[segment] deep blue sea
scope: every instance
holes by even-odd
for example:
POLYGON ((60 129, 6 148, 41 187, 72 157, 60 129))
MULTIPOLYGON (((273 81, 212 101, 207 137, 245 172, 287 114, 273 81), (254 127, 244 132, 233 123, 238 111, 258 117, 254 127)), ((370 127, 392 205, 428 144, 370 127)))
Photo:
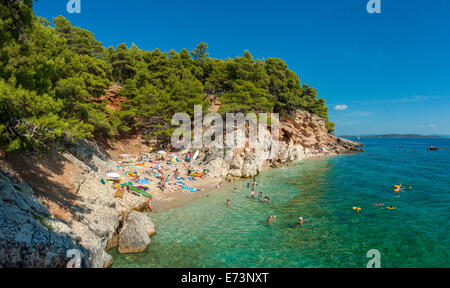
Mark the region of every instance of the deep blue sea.
POLYGON ((287 167, 265 171, 258 178, 259 184, 256 191, 270 197, 272 203, 261 203, 248 197, 250 192, 244 180, 236 183, 240 193, 230 191, 214 192, 203 196, 182 207, 150 216, 157 227, 157 234, 146 252, 135 255, 119 255, 113 250, 115 261, 112 267, 209 267, 213 268, 230 267, 266 268, 271 267, 366 267, 368 261, 367 252, 372 249, 380 250, 382 267, 450 267, 449 253, 450 247, 450 151, 426 151, 429 146, 450 148, 450 139, 362 139, 366 152, 357 154, 302 161, 287 167), (402 184, 408 188, 399 193, 393 191, 393 184, 402 184), (277 222, 271 225, 266 224, 267 215, 277 215, 277 222), (307 221, 302 226, 296 225, 299 215, 307 221), (231 209, 226 206, 226 199, 231 199, 231 209), (354 205, 363 209, 358 213, 353 210, 354 205), (387 210, 385 206, 395 206, 396 210, 387 210), (406 150, 417 150, 408 154, 406 150))

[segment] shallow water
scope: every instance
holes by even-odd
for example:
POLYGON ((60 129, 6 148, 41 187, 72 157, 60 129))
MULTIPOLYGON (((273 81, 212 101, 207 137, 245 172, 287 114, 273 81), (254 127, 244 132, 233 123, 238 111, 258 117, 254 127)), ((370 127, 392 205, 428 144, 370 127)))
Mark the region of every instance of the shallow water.
POLYGON ((426 151, 429 146, 450 147, 450 139, 364 139, 366 153, 334 157, 329 159, 309 160, 285 167, 264 172, 257 179, 261 182, 256 191, 270 197, 271 203, 261 203, 248 197, 250 192, 246 187, 246 180, 236 184, 241 193, 225 192, 206 195, 182 207, 151 216, 157 227, 157 234, 146 252, 136 255, 119 255, 116 251, 112 251, 115 261, 113 267, 253 267, 365 267, 370 259, 366 257, 367 251, 377 248, 381 253, 381 267, 450 267, 449 255, 450 185, 450 151, 426 151), (393 193, 393 184, 401 184, 414 187, 397 194, 393 193), (380 203, 394 205, 397 209, 392 211, 372 205, 380 203), (277 215, 277 222, 271 226, 265 223, 268 215, 277 215), (299 215, 307 221, 302 227, 296 225, 299 215), (362 207, 362 212, 356 213, 351 209, 355 206, 362 207), (232 207, 228 208, 225 203, 227 199, 231 199, 232 207), (417 150, 417 153, 406 153, 405 150, 417 150))

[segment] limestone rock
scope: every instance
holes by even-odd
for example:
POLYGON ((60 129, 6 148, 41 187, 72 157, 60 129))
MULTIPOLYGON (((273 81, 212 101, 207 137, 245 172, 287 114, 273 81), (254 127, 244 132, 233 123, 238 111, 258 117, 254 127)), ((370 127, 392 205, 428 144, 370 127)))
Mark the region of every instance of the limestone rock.
POLYGON ((123 227, 120 231, 118 240, 119 244, 118 249, 120 253, 139 253, 144 251, 151 242, 150 237, 155 234, 155 229, 154 225, 148 216, 142 213, 135 211, 131 211, 124 221, 123 227))
POLYGON ((78 250, 81 256, 81 267, 90 267, 90 263, 85 249, 74 240, 70 235, 71 229, 62 223, 58 226, 62 229, 54 229, 52 224, 53 220, 49 216, 50 214, 42 203, 32 195, 32 190, 25 185, 1 173, 0 175, 0 265, 5 268, 28 268, 57 267, 64 268, 70 259, 66 256, 68 251, 74 249, 78 250))

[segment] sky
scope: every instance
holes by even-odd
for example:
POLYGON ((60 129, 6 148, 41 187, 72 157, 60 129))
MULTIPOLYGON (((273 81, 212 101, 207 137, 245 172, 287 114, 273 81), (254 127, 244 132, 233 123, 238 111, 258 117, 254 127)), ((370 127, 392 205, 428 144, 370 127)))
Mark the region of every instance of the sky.
POLYGON ((319 97, 326 99, 331 121, 336 122, 336 135, 360 135, 394 133, 445 134, 450 135, 450 0, 381 0, 381 13, 368 14, 366 7, 368 0, 271 0, 184 1, 138 0, 81 0, 81 13, 69 14, 66 8, 67 0, 40 0, 34 4, 35 14, 49 20, 59 15, 65 16, 73 25, 93 32, 97 40, 107 47, 135 43, 140 49, 151 50, 158 48, 163 51, 187 49, 191 50, 202 41, 208 44, 211 57, 225 59, 243 55, 245 50, 250 51, 254 58, 278 57, 284 60, 290 69, 298 74, 302 84, 307 84, 317 89, 319 97))

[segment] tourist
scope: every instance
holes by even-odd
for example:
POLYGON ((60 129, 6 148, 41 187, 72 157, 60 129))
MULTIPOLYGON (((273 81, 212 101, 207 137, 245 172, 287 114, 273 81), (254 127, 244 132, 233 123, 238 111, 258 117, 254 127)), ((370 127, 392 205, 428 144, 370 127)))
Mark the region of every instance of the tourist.
POLYGON ((262 192, 260 192, 258 196, 258 200, 261 201, 262 201, 262 192))
POLYGON ((267 224, 271 224, 276 222, 276 216, 269 215, 267 220, 267 224))
POLYGON ((250 198, 254 199, 255 197, 255 193, 253 189, 251 191, 250 198))
POLYGON ((148 203, 148 208, 149 208, 152 213, 153 211, 153 209, 152 200, 153 199, 149 198, 148 203))
POLYGON ((303 217, 299 217, 298 220, 299 220, 299 224, 302 226, 304 222, 304 221, 303 217))

